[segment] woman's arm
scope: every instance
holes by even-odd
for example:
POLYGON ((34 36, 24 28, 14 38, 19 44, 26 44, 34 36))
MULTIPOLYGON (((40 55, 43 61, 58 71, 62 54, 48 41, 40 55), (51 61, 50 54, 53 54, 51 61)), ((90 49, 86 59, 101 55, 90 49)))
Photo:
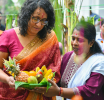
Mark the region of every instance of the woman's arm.
POLYGON ((4 52, 0 52, 0 81, 6 83, 7 83, 7 78, 9 77, 3 70, 3 65, 4 67, 3 63, 3 60, 8 58, 8 53, 4 52))
POLYGON ((4 83, 8 83, 10 87, 15 87, 14 81, 15 82, 14 78, 12 76, 8 76, 3 70, 3 65, 4 67, 3 63, 3 59, 7 59, 8 57, 8 53, 4 52, 0 52, 0 81, 4 83))
MULTIPOLYGON (((62 88, 63 92, 62 92, 61 96, 65 98, 70 98, 68 99, 72 98, 75 94, 78 94, 82 96, 84 100, 85 97, 85 99, 89 99, 95 95, 96 94, 98 94, 102 87, 104 83, 104 76, 98 73, 92 72, 90 77, 87 81, 85 85, 76 87, 76 89, 72 88, 62 88)), ((53 85, 49 88, 48 92, 46 92, 46 88, 44 87, 37 87, 35 88, 35 92, 41 93, 45 93, 43 94, 48 97, 57 96, 59 95, 60 89, 53 81, 49 80, 49 82, 53 85)))
POLYGON ((73 97, 75 95, 72 88, 62 88, 62 90, 61 95, 60 92, 60 87, 58 87, 54 81, 50 80, 48 80, 52 85, 46 93, 46 89, 47 91, 46 87, 36 87, 35 90, 34 88, 35 92, 39 93, 43 93, 44 96, 48 97, 59 96, 59 93, 60 95, 61 96, 65 98, 69 98, 69 99, 73 97))
POLYGON ((78 94, 80 93, 80 95, 83 95, 81 96, 87 99, 91 98, 92 97, 96 94, 99 94, 99 92, 104 84, 104 76, 102 74, 94 72, 92 72, 89 79, 87 80, 85 85, 81 86, 78 86, 76 90, 75 88, 75 93, 78 94))

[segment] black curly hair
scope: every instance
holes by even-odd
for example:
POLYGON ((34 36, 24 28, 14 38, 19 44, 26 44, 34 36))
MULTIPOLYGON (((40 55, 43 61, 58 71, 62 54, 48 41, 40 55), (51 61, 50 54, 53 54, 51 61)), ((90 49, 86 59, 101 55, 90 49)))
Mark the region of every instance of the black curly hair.
POLYGON ((19 16, 18 25, 19 23, 20 34, 24 36, 27 34, 28 25, 29 19, 30 21, 31 16, 35 10, 39 7, 44 9, 47 15, 48 25, 45 25, 43 29, 42 30, 38 32, 38 37, 43 40, 44 39, 45 39, 47 32, 50 33, 50 32, 53 28, 55 23, 55 17, 54 10, 49 0, 26 0, 21 8, 21 10, 19 16))

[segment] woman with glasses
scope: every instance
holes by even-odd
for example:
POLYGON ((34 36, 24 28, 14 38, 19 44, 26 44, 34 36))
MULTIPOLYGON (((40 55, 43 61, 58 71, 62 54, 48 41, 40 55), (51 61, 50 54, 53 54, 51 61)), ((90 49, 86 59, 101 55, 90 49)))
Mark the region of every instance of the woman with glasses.
POLYGON ((25 71, 29 71, 34 70, 38 67, 40 67, 40 68, 44 65, 46 65, 47 69, 52 69, 53 72, 56 72, 55 77, 57 81, 57 83, 60 79, 60 69, 61 59, 58 41, 56 36, 54 32, 52 29, 54 26, 55 20, 54 11, 52 6, 49 0, 26 0, 24 4, 21 9, 19 16, 19 22, 18 20, 19 27, 18 27, 4 31, 1 35, 0 38, 0 83, 0 100, 51 100, 56 98, 51 98, 41 95, 41 97, 37 98, 39 96, 34 91, 30 91, 26 89, 19 89, 15 90, 14 88, 15 84, 14 85, 15 81, 14 78, 7 74, 7 73, 3 68, 3 59, 8 59, 9 55, 11 58, 15 57, 15 58, 20 65, 20 70, 25 71))

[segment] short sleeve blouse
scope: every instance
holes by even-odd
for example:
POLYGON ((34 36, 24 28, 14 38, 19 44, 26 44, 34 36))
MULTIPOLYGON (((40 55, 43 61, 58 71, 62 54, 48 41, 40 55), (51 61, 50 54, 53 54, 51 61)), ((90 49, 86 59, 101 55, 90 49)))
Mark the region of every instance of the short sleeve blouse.
POLYGON ((10 29, 5 31, 1 34, 0 39, 0 51, 3 52, 8 52, 10 57, 13 58, 13 57, 18 55, 24 47, 22 46, 20 42, 14 29, 10 29))

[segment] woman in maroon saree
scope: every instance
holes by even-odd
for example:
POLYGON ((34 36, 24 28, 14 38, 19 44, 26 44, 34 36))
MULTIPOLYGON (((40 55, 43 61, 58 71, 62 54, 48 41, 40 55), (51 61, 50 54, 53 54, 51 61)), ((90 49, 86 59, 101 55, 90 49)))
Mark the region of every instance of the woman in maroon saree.
POLYGON ((104 55, 101 50, 99 46, 95 40, 96 35, 96 31, 94 25, 88 22, 82 21, 76 25, 76 26, 73 31, 71 44, 73 49, 73 51, 66 53, 63 57, 61 65, 61 76, 62 74, 61 81, 61 87, 58 87, 53 81, 49 80, 49 81, 52 85, 46 94, 45 89, 44 87, 36 87, 35 89, 37 92, 38 93, 44 92, 44 95, 48 97, 58 95, 63 97, 67 99, 65 100, 69 100, 75 95, 80 95, 82 96, 84 100, 104 100, 104 87, 103 89, 104 83, 104 55))

